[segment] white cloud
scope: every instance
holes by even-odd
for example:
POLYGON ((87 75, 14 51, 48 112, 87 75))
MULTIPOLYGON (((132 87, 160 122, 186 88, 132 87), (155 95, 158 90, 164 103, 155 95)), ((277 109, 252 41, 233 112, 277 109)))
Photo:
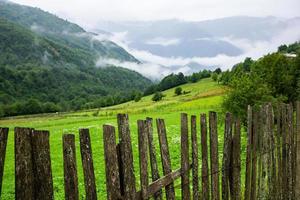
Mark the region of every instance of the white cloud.
POLYGON ((186 1, 178 0, 109 0, 111 1, 103 0, 63 0, 44 0, 40 1, 36 0, 12 0, 15 2, 38 7, 54 13, 58 15, 80 23, 81 24, 86 25, 95 23, 99 20, 123 20, 154 20, 175 18, 179 18, 185 20, 198 20, 211 19, 229 16, 240 15, 261 16, 272 15, 280 17, 293 17, 299 15, 300 1, 298 0, 226 0, 205 0, 207 1, 191 0, 186 1))
MULTIPOLYGON (((150 53, 150 52, 133 49, 129 48, 122 40, 115 40, 113 41, 119 44, 138 59, 144 63, 142 64, 130 63, 126 62, 124 63, 114 60, 105 60, 105 64, 106 63, 124 67, 138 72, 149 78, 154 79, 158 79, 168 74, 181 72, 186 73, 191 73, 191 69, 185 65, 192 62, 197 63, 203 66, 209 66, 220 67, 224 70, 230 69, 233 65, 238 63, 242 61, 247 57, 252 57, 253 59, 257 59, 262 56, 272 52, 276 51, 278 47, 282 44, 288 44, 300 40, 300 27, 296 25, 282 31, 282 32, 273 38, 268 41, 251 41, 246 39, 226 38, 218 38, 218 40, 224 40, 229 42, 241 48, 245 52, 241 55, 237 56, 230 56, 221 54, 214 57, 194 57, 190 58, 176 57, 163 57, 156 55, 150 53)), ((103 58, 98 61, 103 63, 103 58)))
POLYGON ((180 39, 176 38, 169 38, 157 37, 155 38, 154 38, 150 40, 146 41, 146 44, 152 45, 156 45, 167 46, 176 45, 180 43, 180 39))

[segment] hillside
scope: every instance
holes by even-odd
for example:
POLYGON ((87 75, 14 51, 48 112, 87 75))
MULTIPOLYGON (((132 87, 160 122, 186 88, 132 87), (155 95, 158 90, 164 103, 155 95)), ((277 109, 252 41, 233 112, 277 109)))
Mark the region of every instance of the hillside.
MULTIPOLYGON (((167 96, 161 101, 154 104, 151 100, 152 95, 145 97, 139 102, 132 101, 119 105, 98 110, 78 111, 80 112, 52 114, 44 116, 38 115, 38 117, 14 118, 0 120, 0 127, 4 126, 10 128, 4 172, 2 191, 2 199, 14 199, 14 159, 13 131, 14 127, 32 127, 41 130, 50 130, 51 161, 53 176, 53 182, 55 190, 54 199, 64 199, 64 188, 62 155, 62 134, 67 133, 75 133, 76 137, 76 148, 77 158, 80 158, 80 154, 78 132, 78 128, 90 128, 90 133, 92 146, 96 180, 98 189, 97 192, 98 199, 104 199, 106 194, 105 181, 105 173, 103 156, 102 125, 107 124, 116 125, 116 113, 129 113, 131 133, 131 137, 133 144, 134 157, 138 158, 138 144, 137 125, 136 120, 141 119, 145 119, 145 117, 161 118, 165 119, 172 162, 172 166, 175 170, 180 167, 180 136, 180 112, 185 112, 190 115, 194 113, 198 118, 200 113, 205 113, 209 110, 219 111, 224 92, 224 87, 223 87, 214 82, 210 79, 204 79, 198 82, 182 85, 183 90, 192 92, 186 95, 174 96, 174 88, 162 92, 167 96)), ((83 183, 82 165, 78 162, 78 173, 79 183, 83 183)), ((79 184, 80 199, 85 199, 84 184, 79 184)), ((135 173, 138 175, 139 171, 139 167, 138 159, 134 159, 135 173)), ((155 143, 158 144, 158 136, 155 129, 154 137, 155 143)))
POLYGON ((104 68, 96 68, 93 63, 88 54, 73 48, 64 45, 37 34, 30 30, 4 19, 0 18, 0 81, 0 116, 8 116, 22 114, 30 114, 35 113, 74 110, 91 107, 98 107, 128 100, 134 91, 142 91, 152 82, 135 72, 122 68, 112 66, 104 68))
POLYGON ((60 43, 67 47, 72 48, 79 53, 86 55, 87 59, 91 62, 95 63, 95 61, 101 57, 104 58, 111 58, 123 61, 139 62, 136 59, 122 48, 114 43, 110 41, 100 41, 96 39, 97 35, 93 33, 89 33, 79 26, 75 24, 62 19, 50 13, 44 11, 38 8, 29 7, 20 5, 6 1, 0 1, 0 17, 4 18, 31 30, 40 35, 45 37, 50 40, 60 43))

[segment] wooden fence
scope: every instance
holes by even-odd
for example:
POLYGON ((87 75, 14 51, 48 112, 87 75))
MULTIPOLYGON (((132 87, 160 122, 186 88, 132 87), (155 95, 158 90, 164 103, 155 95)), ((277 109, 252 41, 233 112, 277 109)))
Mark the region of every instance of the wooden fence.
MULTIPOLYGON (((153 119, 138 120, 138 141, 140 177, 139 183, 140 189, 136 188, 136 182, 131 139, 128 115, 122 114, 117 115, 118 127, 118 135, 114 126, 103 125, 103 134, 106 180, 107 194, 108 200, 147 199, 152 198, 156 200, 166 199, 171 200, 176 198, 175 193, 180 187, 182 199, 228 200, 243 199, 247 200, 258 199, 300 199, 300 155, 300 132, 300 102, 295 105, 296 111, 295 113, 291 104, 281 104, 273 108, 269 103, 257 109, 248 108, 247 131, 247 147, 245 163, 241 163, 241 123, 228 112, 225 117, 223 154, 219 156, 218 141, 218 135, 223 133, 218 132, 216 112, 209 112, 208 123, 206 114, 201 114, 199 119, 195 116, 191 116, 190 122, 187 114, 181 114, 181 168, 173 170, 171 163, 166 126, 163 119, 156 119, 156 125, 159 141, 161 162, 163 171, 159 173, 157 154, 153 138, 154 130, 153 119), (179 187, 174 185, 175 179, 182 179, 179 187), (241 173, 245 173, 245 182, 241 184, 241 173), (245 170, 240 168, 245 165, 245 170)), ((36 130, 29 128, 15 128, 15 198, 24 200, 39 199, 54 199, 49 144, 49 132, 36 130)), ((63 148, 65 199, 75 200, 79 199, 76 159, 75 138, 74 134, 64 134, 63 139, 63 148)), ((88 129, 79 129, 80 145, 86 195, 86 199, 93 200, 97 198, 91 143, 88 129)), ((8 132, 8 128, 0 128, 0 196, 8 132)))

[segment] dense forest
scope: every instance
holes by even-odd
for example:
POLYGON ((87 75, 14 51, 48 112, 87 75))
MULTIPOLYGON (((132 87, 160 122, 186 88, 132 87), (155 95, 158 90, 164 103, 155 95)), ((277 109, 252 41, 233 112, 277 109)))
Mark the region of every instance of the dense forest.
MULTIPOLYGON (((95 67, 95 60, 85 51, 81 51, 82 48, 73 48, 55 41, 42 35, 38 34, 27 28, 0 17, 0 116, 9 116, 25 114, 29 114, 75 110, 86 108, 92 108, 112 105, 130 100, 134 98, 134 94, 141 92, 149 85, 151 85, 151 81, 137 73, 133 71, 119 67, 112 66, 108 66, 100 68, 95 67)), ((133 59, 129 55, 128 60, 133 59)))
POLYGON ((266 102, 271 102, 274 104, 281 102, 290 103, 300 99, 300 42, 289 45, 283 45, 279 47, 277 52, 269 54, 255 61, 250 58, 246 58, 244 62, 236 64, 233 68, 220 74, 217 80, 222 84, 229 86, 229 92, 224 101, 223 105, 224 111, 227 110, 244 119, 246 119, 247 105, 258 106, 266 102))

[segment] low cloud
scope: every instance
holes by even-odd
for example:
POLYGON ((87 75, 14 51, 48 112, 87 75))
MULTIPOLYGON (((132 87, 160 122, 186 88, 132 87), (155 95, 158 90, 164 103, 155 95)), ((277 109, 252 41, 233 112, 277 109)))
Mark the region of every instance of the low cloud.
POLYGON ((176 38, 170 38, 156 37, 158 38, 154 38, 150 40, 146 41, 146 44, 153 45, 168 46, 176 45, 180 43, 180 39, 176 38))
MULTIPOLYGON (((190 67, 186 66, 190 63, 195 63, 210 69, 219 67, 223 70, 229 69, 236 64, 243 61, 247 56, 257 60, 260 57, 269 53, 277 51, 278 46, 285 44, 289 44, 294 42, 300 40, 300 27, 297 21, 297 24, 293 24, 279 34, 267 41, 254 41, 247 39, 229 37, 223 38, 218 38, 216 39, 229 42, 243 50, 243 54, 236 56, 231 56, 220 54, 214 57, 193 57, 189 58, 179 57, 164 57, 150 53, 151 52, 134 49, 129 47, 130 41, 127 40, 126 33, 123 33, 121 38, 120 36, 114 38, 110 36, 110 39, 121 46, 143 63, 141 64, 121 62, 114 60, 105 60, 109 63, 117 66, 121 66, 138 72, 152 79, 159 79, 168 74, 173 73, 182 72, 188 74, 193 72, 190 67)), ((208 40, 209 38, 200 38, 203 39, 208 40)), ((216 38, 210 38, 215 41, 216 38)), ((200 70, 204 68, 199 68, 200 70)))

